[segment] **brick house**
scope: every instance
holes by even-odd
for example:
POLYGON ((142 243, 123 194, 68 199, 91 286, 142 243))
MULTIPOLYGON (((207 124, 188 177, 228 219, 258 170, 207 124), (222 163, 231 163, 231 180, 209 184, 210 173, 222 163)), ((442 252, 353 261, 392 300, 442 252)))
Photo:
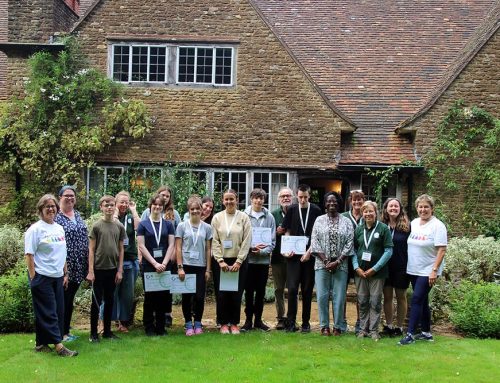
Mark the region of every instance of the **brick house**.
MULTIPOLYGON (((309 183, 320 196, 327 190, 339 190, 346 196, 349 190, 361 189, 373 197, 374 180, 365 168, 380 169, 421 158, 432 143, 435 128, 452 102, 458 98, 482 107, 498 116, 498 48, 499 3, 493 0, 467 2, 430 0, 425 3, 380 1, 357 2, 252 0, 230 1, 140 1, 98 0, 71 8, 61 0, 53 2, 81 15, 72 28, 91 63, 116 81, 124 83, 128 96, 143 99, 156 121, 154 130, 143 140, 127 140, 110 148, 98 158, 102 171, 90 170, 87 175, 89 188, 100 185, 112 174, 123 172, 131 162, 143 165, 145 175, 167 160, 194 163, 211 188, 218 190, 228 185, 238 190, 243 205, 254 185, 271 191, 271 206, 276 204, 275 195, 280 186, 309 183)), ((399 196, 409 205, 424 184, 421 167, 413 167, 398 173, 383 196, 399 196)), ((8 92, 14 93, 21 74, 12 69, 22 67, 18 44, 0 44, 11 60, 6 79, 8 92)), ((32 39, 33 24, 25 23, 24 35, 9 33, 9 40, 17 43, 32 39)), ((67 24, 54 25, 54 31, 68 31, 67 24)), ((48 45, 48 38, 37 35, 37 41, 48 45)))

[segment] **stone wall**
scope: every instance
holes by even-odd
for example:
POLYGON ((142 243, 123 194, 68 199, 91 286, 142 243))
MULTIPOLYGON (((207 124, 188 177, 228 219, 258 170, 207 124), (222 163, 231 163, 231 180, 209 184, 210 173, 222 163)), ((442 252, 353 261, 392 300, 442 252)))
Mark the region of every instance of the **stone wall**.
MULTIPOLYGON (((417 152, 424 157, 435 141, 437 132, 437 127, 455 101, 461 99, 469 106, 477 106, 487 111, 496 117, 500 118, 500 82, 498 60, 500 52, 500 43, 497 32, 483 47, 476 56, 455 80, 428 112, 412 124, 417 128, 415 143, 417 152)), ((479 193, 482 197, 479 201, 484 219, 498 219, 496 211, 499 199, 498 195, 492 198, 487 196, 495 195, 493 185, 483 185, 482 189, 476 188, 472 190, 466 187, 469 181, 463 174, 457 181, 459 185, 457 192, 451 193, 444 187, 438 187, 434 196, 444 207, 444 212, 449 218, 453 235, 474 234, 465 229, 459 222, 458 217, 462 217, 465 197, 471 193, 479 193)), ((457 165, 471 168, 480 156, 496 156, 496 165, 500 167, 500 153, 491 150, 487 151, 480 147, 476 147, 469 158, 457 165)), ((427 180, 423 174, 415 178, 415 188, 414 193, 415 197, 426 191, 427 180)))
POLYGON ((247 1, 210 1, 170 2, 167 8, 164 1, 150 2, 131 0, 124 4, 117 0, 107 0, 100 3, 77 29, 82 47, 94 65, 103 71, 107 71, 108 44, 107 35, 129 35, 131 40, 144 36, 190 36, 205 40, 224 38, 237 41, 237 84, 231 88, 146 87, 128 87, 126 93, 131 97, 143 99, 156 122, 154 129, 146 139, 134 141, 129 140, 114 146, 98 159, 107 162, 163 162, 171 157, 175 161, 198 161, 203 164, 220 165, 269 166, 285 168, 296 167, 335 167, 334 157, 340 146, 340 125, 348 126, 327 105, 274 35, 247 1))

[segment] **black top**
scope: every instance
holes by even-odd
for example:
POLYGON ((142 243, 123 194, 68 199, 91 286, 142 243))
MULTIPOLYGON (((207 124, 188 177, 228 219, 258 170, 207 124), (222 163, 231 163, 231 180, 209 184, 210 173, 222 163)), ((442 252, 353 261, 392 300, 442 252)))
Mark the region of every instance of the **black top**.
MULTIPOLYGON (((300 219, 299 210, 299 204, 294 204, 289 207, 282 223, 282 227, 290 231, 290 235, 299 236, 306 235, 309 239, 308 246, 310 246, 311 237, 313 226, 315 222, 316 218, 323 214, 322 210, 316 205, 310 202, 310 209, 309 216, 305 233, 304 233, 300 219)), ((303 224, 306 220, 307 208, 302 208, 302 214, 303 224)))
MULTIPOLYGON (((388 263, 389 271, 390 274, 397 273, 406 273, 408 258, 408 249, 407 242, 410 232, 406 232, 394 230, 393 238, 393 253, 388 263)), ((390 228, 391 233, 393 229, 390 228)))

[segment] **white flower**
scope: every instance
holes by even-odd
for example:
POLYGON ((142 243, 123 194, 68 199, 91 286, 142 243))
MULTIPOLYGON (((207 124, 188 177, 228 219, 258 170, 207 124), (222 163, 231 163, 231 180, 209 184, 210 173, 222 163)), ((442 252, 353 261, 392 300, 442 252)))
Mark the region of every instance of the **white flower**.
POLYGON ((46 91, 46 89, 44 88, 40 88, 40 91, 43 93, 47 92, 46 91))

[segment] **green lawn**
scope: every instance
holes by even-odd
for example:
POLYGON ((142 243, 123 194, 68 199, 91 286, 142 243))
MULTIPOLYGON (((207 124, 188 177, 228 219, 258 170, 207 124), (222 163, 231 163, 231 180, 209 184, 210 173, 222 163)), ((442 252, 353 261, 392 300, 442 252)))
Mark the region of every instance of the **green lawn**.
POLYGON ((77 333, 82 337, 69 345, 81 353, 77 358, 61 358, 53 354, 39 354, 32 351, 34 335, 30 334, 12 334, 0 336, 0 382, 108 382, 232 382, 395 382, 400 383, 421 382, 498 382, 500 374, 500 340, 459 339, 437 335, 435 343, 419 343, 404 347, 396 346, 397 339, 383 339, 377 343, 370 339, 360 340, 350 334, 340 337, 323 338, 316 333, 306 334, 288 334, 274 331, 269 333, 254 332, 237 336, 228 335, 222 336, 215 331, 187 339, 179 327, 162 338, 148 338, 139 330, 123 335, 120 341, 103 341, 99 344, 89 344, 86 332, 77 333))

